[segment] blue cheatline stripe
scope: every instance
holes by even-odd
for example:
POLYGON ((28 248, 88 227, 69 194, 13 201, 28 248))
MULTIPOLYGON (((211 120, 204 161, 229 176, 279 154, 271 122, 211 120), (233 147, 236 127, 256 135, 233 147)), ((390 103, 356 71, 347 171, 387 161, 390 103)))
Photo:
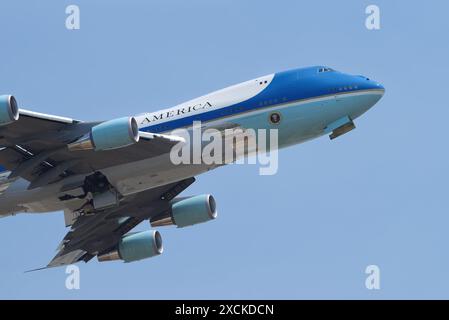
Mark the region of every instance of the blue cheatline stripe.
POLYGON ((311 96, 305 95, 300 95, 292 85, 287 85, 298 79, 296 76, 296 71, 286 71, 288 72, 276 73, 268 87, 255 96, 242 102, 218 109, 178 119, 168 121, 154 125, 149 126, 141 129, 142 131, 157 132, 167 131, 191 125, 195 121, 200 121, 204 122, 251 111, 267 107, 274 104, 285 103, 300 99, 300 97, 306 98, 311 96))
MULTIPOLYGON (((175 119, 142 128, 139 130, 156 133, 168 131, 184 127, 189 126, 195 121, 200 121, 204 122, 248 112, 279 104, 283 104, 295 101, 308 99, 331 94, 337 94, 328 88, 336 88, 343 85, 341 83, 352 83, 355 77, 338 72, 332 72, 321 74, 316 73, 317 67, 311 67, 309 68, 299 69, 276 73, 269 86, 255 96, 242 102, 218 109, 178 119, 175 119)), ((371 89, 370 85, 359 81, 357 84, 357 89, 350 89, 344 90, 345 93, 362 90, 371 89)))
POLYGON ((1 165, 0 166, 0 173, 2 173, 9 170, 6 169, 6 168, 1 165))

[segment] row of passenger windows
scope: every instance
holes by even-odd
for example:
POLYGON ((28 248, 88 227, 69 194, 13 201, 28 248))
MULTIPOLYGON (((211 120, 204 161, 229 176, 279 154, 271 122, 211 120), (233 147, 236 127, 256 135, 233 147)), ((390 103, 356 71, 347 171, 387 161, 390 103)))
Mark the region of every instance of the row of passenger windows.
POLYGON ((333 88, 329 90, 332 92, 339 92, 351 90, 355 90, 359 88, 358 87, 357 85, 349 85, 351 86, 346 86, 337 88, 333 88))
MULTIPOLYGON (((220 116, 224 116, 231 115, 235 113, 245 111, 246 108, 243 106, 238 106, 230 108, 225 108, 221 110, 220 111, 220 116)), ((286 97, 284 97, 280 99, 272 99, 264 101, 259 102, 259 106, 266 106, 275 104, 288 101, 286 97)), ((165 131, 171 129, 172 129, 171 126, 164 124, 160 124, 158 128, 161 131, 165 131)))
POLYGON ((288 98, 284 97, 281 99, 272 99, 259 102, 259 106, 265 106, 274 104, 287 101, 287 99, 288 98))
MULTIPOLYGON (((229 115, 238 112, 244 111, 246 109, 242 106, 236 106, 238 107, 228 108, 221 110, 220 115, 223 116, 229 115)), ((288 98, 284 97, 280 98, 282 99, 272 99, 259 102, 259 106, 267 106, 279 103, 286 102, 288 98)), ((328 90, 331 92, 341 92, 350 90, 354 90, 358 89, 358 85, 348 85, 350 86, 346 86, 337 88, 332 88, 328 90)), ((168 130, 170 127, 167 125, 162 124, 159 128, 161 130, 168 130)), ((330 71, 334 71, 332 69, 328 68, 330 71)), ((264 84, 261 81, 260 84, 264 84)), ((321 71, 324 72, 329 72, 327 71, 321 71)), ((267 83, 266 79, 264 82, 267 83)))
MULTIPOLYGON (((229 115, 238 112, 244 111, 246 109, 242 106, 239 106, 231 108, 226 108, 222 110, 221 109, 220 115, 223 116, 229 115)), ((272 99, 259 102, 258 104, 260 107, 265 106, 274 105, 272 104, 282 103, 287 101, 287 97, 283 97, 280 99, 272 99)), ((341 92, 359 89, 357 85, 350 85, 348 86, 333 88, 329 89, 329 91, 333 93, 336 92, 341 92)), ((167 125, 161 124, 159 128, 162 130, 168 130, 170 127, 167 125)), ((261 81, 260 84, 264 84, 261 81)), ((264 82, 267 83, 266 79, 264 82)))

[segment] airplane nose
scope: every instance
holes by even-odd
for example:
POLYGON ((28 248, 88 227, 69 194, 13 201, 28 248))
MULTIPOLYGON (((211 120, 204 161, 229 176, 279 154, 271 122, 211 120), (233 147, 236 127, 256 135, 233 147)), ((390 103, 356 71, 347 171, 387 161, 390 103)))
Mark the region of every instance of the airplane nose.
POLYGON ((377 82, 376 81, 374 85, 375 89, 383 90, 381 91, 385 92, 385 88, 381 83, 377 82))
POLYGON ((385 87, 380 83, 376 81, 372 80, 368 80, 366 84, 366 89, 374 90, 378 91, 381 95, 382 96, 384 95, 385 91, 385 87))
POLYGON ((382 95, 383 95, 385 91, 385 87, 382 84, 367 77, 359 75, 360 76, 356 76, 356 80, 358 84, 360 89, 377 90, 379 90, 382 95))
POLYGON ((376 98, 376 102, 382 98, 384 96, 385 92, 385 87, 380 83, 372 80, 368 81, 370 82, 368 86, 369 92, 372 92, 373 96, 377 97, 376 98))
POLYGON ((373 80, 364 76, 356 76, 353 80, 356 84, 357 89, 360 93, 353 97, 347 100, 347 104, 342 103, 339 105, 342 105, 344 114, 348 115, 353 120, 357 118, 368 110, 376 104, 383 96, 385 92, 385 87, 379 82, 373 80))

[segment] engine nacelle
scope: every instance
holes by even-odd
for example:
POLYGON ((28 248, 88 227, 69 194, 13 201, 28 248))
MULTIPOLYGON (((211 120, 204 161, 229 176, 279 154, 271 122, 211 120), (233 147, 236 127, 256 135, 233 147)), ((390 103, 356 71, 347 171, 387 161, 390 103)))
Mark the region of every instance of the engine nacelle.
POLYGON ((217 216, 216 202, 212 195, 207 194, 205 195, 199 195, 187 198, 175 199, 172 203, 171 212, 158 216, 156 216, 150 219, 151 226, 156 227, 160 226, 175 225, 180 228, 206 222, 215 219, 217 216))
POLYGON ((115 149, 125 147, 133 144, 139 142, 139 129, 136 121, 134 117, 123 117, 101 123, 93 127, 90 133, 82 137, 76 141, 69 144, 68 147, 70 151, 85 150, 93 149, 97 151, 115 149))
POLYGON ((153 230, 151 231, 146 231, 133 233, 123 236, 116 249, 104 254, 98 256, 98 261, 103 262, 103 261, 122 260, 125 262, 132 262, 148 258, 159 255, 163 252, 162 237, 158 231, 153 230))
POLYGON ((19 119, 19 109, 17 105, 16 99, 11 95, 0 95, 0 126, 6 125, 11 123, 19 119))

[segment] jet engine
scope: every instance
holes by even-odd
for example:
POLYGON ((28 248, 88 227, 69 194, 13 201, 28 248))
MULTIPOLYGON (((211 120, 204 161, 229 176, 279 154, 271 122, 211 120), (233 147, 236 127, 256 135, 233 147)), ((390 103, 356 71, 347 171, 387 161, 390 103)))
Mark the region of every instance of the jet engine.
POLYGON ((157 216, 151 218, 150 220, 151 226, 156 227, 160 226, 175 225, 180 228, 206 222, 215 219, 217 216, 216 202, 213 196, 208 194, 203 195, 199 195, 191 197, 174 199, 171 204, 171 208, 170 212, 157 216))
POLYGON ((17 105, 16 99, 11 95, 0 95, 0 126, 6 125, 18 120, 19 116, 19 109, 17 105))
POLYGON ((68 145, 68 149, 71 151, 94 149, 96 151, 116 149, 128 146, 138 142, 139 140, 139 129, 136 121, 134 117, 124 117, 101 123, 93 127, 89 133, 68 145))
POLYGON ((153 230, 151 231, 146 231, 127 234, 122 238, 116 248, 106 253, 98 255, 97 259, 101 262, 105 261, 122 260, 125 262, 131 262, 156 256, 163 252, 162 237, 158 231, 153 230))

